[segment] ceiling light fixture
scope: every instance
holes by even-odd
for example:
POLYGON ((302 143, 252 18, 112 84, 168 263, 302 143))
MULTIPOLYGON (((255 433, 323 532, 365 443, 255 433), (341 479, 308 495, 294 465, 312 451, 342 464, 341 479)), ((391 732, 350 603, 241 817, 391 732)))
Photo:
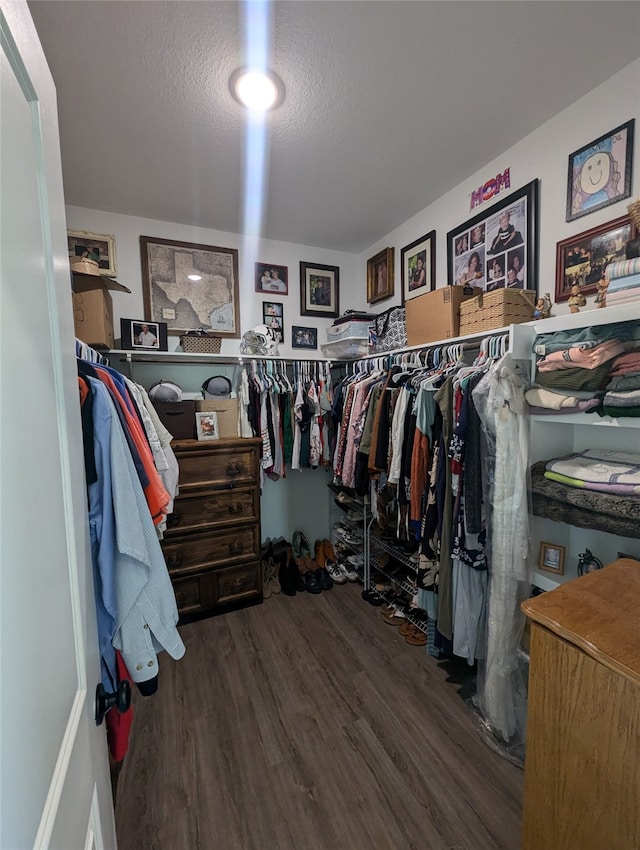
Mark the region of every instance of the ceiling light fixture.
POLYGON ((233 97, 242 105, 253 111, 263 112, 278 107, 284 98, 284 85, 278 76, 273 71, 247 68, 238 68, 231 76, 229 85, 233 97))
POLYGON ((192 281, 198 281, 202 279, 203 278, 199 275, 194 274, 191 274, 187 275, 188 279, 192 281))

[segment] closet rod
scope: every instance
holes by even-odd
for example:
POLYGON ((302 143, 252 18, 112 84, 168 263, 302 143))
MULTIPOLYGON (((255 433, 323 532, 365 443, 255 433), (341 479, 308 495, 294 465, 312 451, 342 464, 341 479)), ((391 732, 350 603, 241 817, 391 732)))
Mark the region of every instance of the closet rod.
POLYGON ((331 365, 334 361, 324 358, 283 357, 279 356, 270 357, 245 355, 233 355, 196 354, 180 352, 152 352, 146 353, 123 350, 113 350, 108 353, 119 358, 121 362, 136 363, 170 363, 213 364, 234 365, 243 364, 252 360, 268 361, 291 364, 300 362, 319 363, 325 363, 331 365))

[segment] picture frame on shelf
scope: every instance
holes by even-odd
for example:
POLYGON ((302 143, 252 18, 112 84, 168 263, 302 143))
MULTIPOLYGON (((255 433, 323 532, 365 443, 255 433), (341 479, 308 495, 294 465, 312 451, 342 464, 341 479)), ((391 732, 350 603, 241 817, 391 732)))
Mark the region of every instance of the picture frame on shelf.
POLYGON ((197 438, 199 441, 212 440, 219 440, 220 436, 217 415, 216 411, 199 411, 195 413, 196 421, 196 428, 197 438))
POLYGON ((166 322, 169 335, 179 335, 196 328, 203 328, 221 337, 240 338, 239 284, 238 280, 238 251, 233 249, 151 237, 140 236, 143 298, 147 321, 166 322))
POLYGON ((116 277, 116 258, 115 237, 110 234, 98 234, 87 231, 67 230, 67 235, 69 259, 80 257, 85 257, 98 263, 100 274, 106 277, 116 277))
POLYGON ((571 294, 571 287, 578 284, 582 295, 586 296, 598 293, 598 280, 604 277, 606 266, 613 262, 625 259, 627 242, 636 237, 636 230, 630 216, 623 216, 614 220, 574 235, 557 243, 556 248, 556 265, 555 298, 556 303, 568 300, 571 294))
POLYGON ((447 281, 449 285, 471 285, 490 291, 505 288, 537 291, 538 259, 538 210, 539 180, 535 179, 518 190, 504 197, 488 209, 482 211, 447 233, 447 281))
POLYGON ((320 316, 326 318, 337 318, 339 314, 339 267, 300 261, 300 292, 301 302, 300 315, 305 316, 320 316))
POLYGON ((374 304, 394 296, 394 248, 390 247, 382 250, 367 261, 367 300, 368 304, 374 304))
POLYGON ((313 327, 292 326, 292 348, 301 349, 317 349, 318 345, 318 329, 313 327))
POLYGON ((436 289, 435 270, 435 262, 436 232, 433 230, 401 249, 401 272, 402 304, 426 292, 432 291, 436 289))
POLYGON ((286 266, 255 262, 255 291, 262 293, 288 295, 288 267, 286 266))
POLYGON ((568 164, 566 221, 570 222, 631 196, 633 159, 633 147, 635 119, 631 119, 570 154, 568 164))
POLYGON ((564 575, 565 547, 554 543, 541 542, 540 549, 538 566, 539 570, 559 575, 564 575))
POLYGON ((122 350, 145 351, 168 351, 167 325, 163 322, 152 322, 141 319, 120 318, 121 346, 122 350))
POLYGON ((283 304, 275 302, 265 301, 263 304, 263 323, 274 331, 278 336, 278 342, 284 341, 283 322, 283 304))

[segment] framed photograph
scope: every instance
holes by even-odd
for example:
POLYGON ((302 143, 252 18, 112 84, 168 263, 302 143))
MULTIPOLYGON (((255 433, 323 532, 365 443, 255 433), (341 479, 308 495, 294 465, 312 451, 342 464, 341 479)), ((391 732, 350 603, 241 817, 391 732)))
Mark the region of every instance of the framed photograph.
POLYGON ((279 342, 284 341, 283 326, 283 304, 275 302, 263 302, 263 323, 269 327, 277 333, 279 342))
POLYGON ((634 126, 634 118, 586 145, 569 155, 568 172, 566 221, 569 222, 624 199, 630 197, 632 184, 632 169, 634 126))
POLYGON ((525 289, 537 291, 538 215, 538 201, 539 181, 536 179, 510 195, 501 198, 498 202, 447 233, 448 285, 472 285, 488 291, 504 288, 525 289))
POLYGON ((394 247, 384 249, 367 261, 367 302, 371 304, 377 303, 394 295, 394 247))
POLYGON ((539 562, 538 566, 540 570, 560 575, 564 574, 565 547, 559 545, 541 542, 540 547, 539 562))
POLYGON ((327 318, 336 318, 339 314, 339 267, 309 263, 300 261, 301 316, 319 316, 327 318))
POLYGON ((180 335, 189 330, 203 328, 221 337, 240 338, 238 266, 238 250, 143 236, 140 238, 144 306, 147 319, 154 322, 166 322, 169 335, 180 335))
POLYGON ((317 336, 318 332, 317 328, 310 327, 292 326, 292 348, 317 349, 317 336))
POLYGON ((217 416, 217 412, 203 411, 195 413, 196 419, 197 440, 218 440, 220 437, 217 416))
POLYGON ((116 269, 115 236, 107 234, 97 234, 86 231, 67 230, 69 259, 76 257, 85 257, 98 262, 100 273, 107 277, 116 277, 116 269))
POLYGON ((167 324, 162 322, 152 322, 138 319, 120 318, 121 336, 121 348, 127 350, 144 350, 167 351, 168 346, 167 339, 167 324))
POLYGON ((435 229, 405 247, 401 251, 402 304, 411 299, 436 288, 435 273, 435 229))
POLYGON ((555 302, 568 301, 571 294, 571 287, 578 284, 584 296, 596 293, 598 281, 603 277, 607 264, 626 259, 626 246, 628 241, 636 236, 635 228, 629 216, 624 216, 610 222, 575 235, 556 244, 556 269, 555 302))
POLYGON ((276 293, 283 295, 288 295, 288 267, 277 265, 261 263, 255 263, 255 292, 276 293))

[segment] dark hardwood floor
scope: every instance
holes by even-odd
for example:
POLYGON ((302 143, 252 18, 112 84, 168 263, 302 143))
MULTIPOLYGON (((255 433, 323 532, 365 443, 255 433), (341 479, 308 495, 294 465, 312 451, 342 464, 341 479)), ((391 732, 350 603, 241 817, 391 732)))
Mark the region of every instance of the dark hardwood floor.
POLYGON ((147 700, 137 696, 131 745, 119 778, 116 817, 120 850, 499 850, 520 849, 522 772, 492 752, 478 737, 470 711, 426 649, 409 646, 394 627, 384 623, 378 610, 360 600, 360 586, 346 585, 318 595, 273 596, 263 604, 181 627, 188 653, 179 663, 160 655, 160 692, 147 700))

